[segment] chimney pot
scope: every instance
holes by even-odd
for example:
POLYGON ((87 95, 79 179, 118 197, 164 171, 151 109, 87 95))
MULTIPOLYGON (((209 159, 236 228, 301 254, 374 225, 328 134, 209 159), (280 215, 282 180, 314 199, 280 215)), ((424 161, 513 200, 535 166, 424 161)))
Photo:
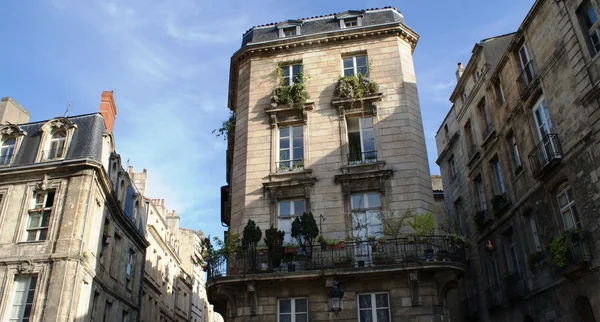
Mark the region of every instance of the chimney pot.
POLYGON ((134 167, 133 166, 129 166, 129 173, 132 174, 133 172, 134 167))
POLYGON ((115 104, 113 95, 113 91, 103 91, 101 97, 101 102, 99 111, 103 117, 106 128, 109 132, 113 131, 114 124, 117 113, 116 105, 115 104))

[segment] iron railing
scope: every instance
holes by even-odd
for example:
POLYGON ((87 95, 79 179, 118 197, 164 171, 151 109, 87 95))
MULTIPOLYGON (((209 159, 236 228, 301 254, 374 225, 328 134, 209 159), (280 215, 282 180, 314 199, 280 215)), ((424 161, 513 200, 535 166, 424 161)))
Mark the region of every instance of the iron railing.
POLYGON ((501 285, 499 284, 495 284, 497 285, 492 286, 486 290, 484 292, 486 300, 487 308, 490 309, 497 307, 502 305, 504 301, 504 298, 501 285))
POLYGON ((563 157, 563 153, 561 143, 559 139, 558 134, 547 134, 529 154, 529 160, 531 168, 533 173, 536 177, 540 175, 547 166, 563 157))
POLYGON ((533 59, 532 61, 531 59, 523 68, 517 79, 517 84, 520 92, 522 96, 526 93, 529 86, 531 84, 536 80, 536 76, 533 59))
POLYGON ((321 245, 317 243, 303 251, 300 247, 295 252, 288 249, 269 256, 268 251, 242 251, 230 253, 215 253, 207 259, 208 277, 213 278, 251 274, 267 274, 277 272, 283 272, 353 268, 358 269, 374 268, 380 266, 406 265, 412 263, 441 263, 460 263, 464 262, 464 246, 460 243, 447 236, 410 236, 405 238, 389 239, 383 239, 368 241, 346 242, 342 245, 321 245))
POLYGON ((276 172, 279 173, 283 172, 296 171, 303 171, 304 169, 304 160, 302 159, 296 159, 294 160, 290 160, 277 162, 276 172))
POLYGON ((377 151, 368 151, 366 152, 359 152, 349 153, 348 156, 348 163, 351 165, 370 163, 374 163, 378 161, 377 155, 377 151))
POLYGON ((566 257, 567 265, 575 265, 591 261, 592 257, 590 250, 589 252, 587 241, 583 238, 573 241, 567 248, 566 257))
POLYGON ((491 134, 493 130, 491 123, 487 123, 482 133, 482 139, 485 141, 491 134))
POLYGON ((42 158, 44 161, 49 160, 47 161, 52 160, 62 158, 65 156, 66 149, 64 148, 58 148, 60 149, 56 149, 44 150, 43 153, 42 158))
POLYGON ((477 146, 476 144, 472 144, 469 149, 468 156, 468 160, 470 161, 475 155, 478 151, 477 146))
POLYGON ((0 165, 6 165, 10 164, 10 163, 12 159, 13 154, 7 154, 3 155, 0 155, 0 165))

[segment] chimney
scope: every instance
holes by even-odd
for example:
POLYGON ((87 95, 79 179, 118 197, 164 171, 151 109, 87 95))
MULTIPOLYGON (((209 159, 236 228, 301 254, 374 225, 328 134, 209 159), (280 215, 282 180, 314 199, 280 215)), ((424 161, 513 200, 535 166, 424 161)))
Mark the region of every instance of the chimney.
POLYGON ((12 123, 13 124, 21 124, 29 122, 30 115, 29 112, 18 103, 9 97, 5 97, 0 99, 0 124, 12 123))
POLYGON ((457 84, 460 79, 462 75, 464 72, 464 68, 461 62, 459 62, 458 61, 456 74, 457 84))
POLYGON ((104 119, 105 126, 109 132, 113 131, 114 124, 117 113, 117 111, 113 96, 113 91, 103 91, 101 97, 100 112, 104 119))

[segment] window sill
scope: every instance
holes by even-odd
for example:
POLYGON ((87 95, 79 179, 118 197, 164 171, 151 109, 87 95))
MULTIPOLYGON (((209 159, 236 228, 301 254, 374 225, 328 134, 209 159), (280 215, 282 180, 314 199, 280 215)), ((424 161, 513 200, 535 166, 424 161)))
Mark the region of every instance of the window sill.
POLYGON ((46 242, 48 240, 41 240, 39 241, 21 241, 16 243, 19 245, 27 245, 38 244, 42 244, 46 242))

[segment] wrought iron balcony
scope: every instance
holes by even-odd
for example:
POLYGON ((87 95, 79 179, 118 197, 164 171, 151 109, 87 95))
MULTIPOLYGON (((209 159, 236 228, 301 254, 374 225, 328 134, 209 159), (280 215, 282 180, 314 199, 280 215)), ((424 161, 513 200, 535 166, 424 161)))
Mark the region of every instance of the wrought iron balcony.
POLYGON ((356 152, 348 154, 348 164, 351 165, 363 164, 374 163, 378 161, 377 155, 377 151, 369 151, 365 152, 356 152))
POLYGON ((0 155, 0 165, 9 165, 12 159, 13 154, 3 154, 5 155, 0 155))
POLYGON ((559 161, 563 157, 563 153, 561 143, 557 134, 547 134, 529 154, 529 160, 533 175, 537 178, 541 177, 547 169, 549 169, 554 163, 559 161))
POLYGON ((575 231, 570 231, 564 238, 568 238, 565 244, 566 248, 566 252, 564 255, 564 259, 560 268, 557 264, 557 257, 554 258, 554 262, 560 272, 564 275, 570 275, 575 276, 581 272, 585 272, 588 267, 589 262, 593 259, 592 253, 588 244, 589 237, 585 236, 590 233, 583 231, 579 232, 575 231))
POLYGON ((517 79, 517 83, 519 91, 522 97, 530 93, 531 85, 537 82, 537 76, 535 71, 534 64, 533 60, 530 60, 524 67, 519 75, 517 79))
POLYGON ((344 269, 374 269, 381 266, 389 267, 394 266, 402 267, 412 263, 416 265, 425 263, 438 264, 464 263, 464 245, 446 236, 411 236, 404 238, 371 240, 373 241, 344 242, 337 245, 321 245, 317 243, 311 247, 291 249, 287 247, 270 256, 267 250, 250 252, 246 251, 240 251, 228 253, 216 252, 207 258, 209 279, 214 278, 237 276, 249 274, 264 274, 313 270, 344 269))
POLYGON ((492 123, 487 123, 482 133, 482 138, 484 142, 485 142, 487 138, 491 135, 494 130, 491 124, 492 123))
POLYGON ((479 151, 477 146, 474 142, 469 148, 468 153, 468 160, 467 164, 469 164, 475 157, 479 151))
POLYGON ((41 153, 43 153, 42 158, 43 161, 49 161, 51 160, 63 158, 65 156, 66 150, 65 148, 61 148, 59 149, 55 149, 45 150, 41 153))
POLYGON ((289 160, 277 162, 277 165, 276 172, 279 173, 294 171, 304 171, 304 163, 303 159, 297 159, 293 160, 289 160))
POLYGON ((488 309, 492 309, 502 305, 504 301, 504 296, 502 290, 501 284, 497 284, 493 286, 484 291, 486 300, 487 307, 488 309))

